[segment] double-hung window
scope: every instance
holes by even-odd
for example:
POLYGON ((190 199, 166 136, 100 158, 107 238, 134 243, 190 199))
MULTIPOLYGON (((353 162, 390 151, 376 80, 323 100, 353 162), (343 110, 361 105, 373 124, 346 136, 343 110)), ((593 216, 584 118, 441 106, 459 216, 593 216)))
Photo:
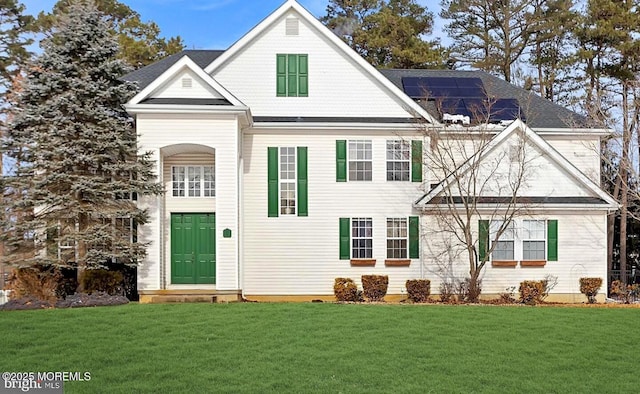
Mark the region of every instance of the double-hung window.
POLYGON ((492 256, 492 260, 503 261, 511 261, 515 260, 515 236, 514 223, 512 222, 508 223, 501 234, 498 238, 498 233, 503 226, 504 221, 491 221, 491 240, 493 249, 492 256))
POLYGON ((268 207, 268 217, 277 217, 281 215, 287 215, 308 216, 308 185, 307 162, 307 147, 268 147, 267 152, 267 175, 268 189, 267 193, 268 207))
POLYGON ((387 259, 407 259, 408 241, 408 226, 406 218, 387 218, 387 259))
POLYGON ((392 140, 386 142, 387 173, 387 181, 410 181, 410 176, 411 152, 411 147, 408 141, 398 140, 392 140))
POLYGON ((348 143, 348 165, 349 181, 372 181, 372 169, 373 165, 372 158, 372 140, 350 140, 348 143))
POLYGON ((280 215, 296 215, 296 154, 294 147, 281 147, 279 152, 280 164, 280 215))
MULTIPOLYGON (((520 261, 522 266, 542 266, 548 261, 558 261, 558 220, 528 219, 513 219, 498 238, 498 233, 504 222, 498 221, 479 220, 479 237, 478 244, 479 258, 483 260, 487 258, 487 251, 492 250, 490 258, 494 262, 511 262, 510 266, 515 266, 516 261, 520 261)), ((501 263, 500 266, 508 266, 501 263)))
POLYGON ((213 166, 172 166, 172 193, 173 197, 215 197, 215 170, 213 166))
POLYGON ((352 259, 369 259, 373 258, 373 218, 354 218, 351 220, 352 248, 352 259))
POLYGON ((277 54, 277 97, 307 97, 309 93, 308 90, 308 54, 277 54))
POLYGON ((523 220, 522 243, 523 260, 546 260, 546 220, 523 220))

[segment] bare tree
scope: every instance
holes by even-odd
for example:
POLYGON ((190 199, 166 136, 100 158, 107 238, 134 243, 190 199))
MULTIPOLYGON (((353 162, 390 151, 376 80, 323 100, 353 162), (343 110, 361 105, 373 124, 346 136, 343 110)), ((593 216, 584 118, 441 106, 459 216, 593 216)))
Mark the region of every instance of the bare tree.
MULTIPOLYGON (((424 214, 435 222, 428 231, 431 243, 439 244, 439 255, 436 259, 449 265, 466 259, 468 264, 468 301, 476 302, 481 292, 481 274, 503 234, 513 231, 514 219, 527 214, 534 202, 522 196, 522 192, 528 187, 527 180, 533 177, 535 169, 535 158, 539 155, 527 144, 529 137, 522 122, 516 121, 506 128, 486 123, 468 129, 453 125, 441 130, 424 127, 425 137, 429 140, 430 150, 426 158, 428 167, 433 173, 431 178, 440 180, 423 199, 424 214)), ((440 267, 445 277, 449 276, 448 280, 455 279, 455 270, 450 267, 440 267)))

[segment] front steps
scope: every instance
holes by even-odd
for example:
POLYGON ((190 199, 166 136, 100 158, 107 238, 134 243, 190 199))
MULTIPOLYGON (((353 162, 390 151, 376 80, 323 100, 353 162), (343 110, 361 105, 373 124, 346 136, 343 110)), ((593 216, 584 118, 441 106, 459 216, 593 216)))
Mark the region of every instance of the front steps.
POLYGON ((236 302, 241 300, 241 292, 236 290, 230 291, 206 290, 166 290, 144 291, 139 291, 139 295, 140 303, 215 303, 236 302))

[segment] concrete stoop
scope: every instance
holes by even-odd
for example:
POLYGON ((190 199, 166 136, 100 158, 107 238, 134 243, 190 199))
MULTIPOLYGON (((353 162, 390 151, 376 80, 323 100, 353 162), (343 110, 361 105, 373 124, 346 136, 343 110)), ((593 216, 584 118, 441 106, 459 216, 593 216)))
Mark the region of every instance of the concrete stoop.
POLYGON ((196 290, 160 290, 156 291, 139 291, 140 303, 213 303, 236 302, 241 301, 241 293, 237 291, 196 290))

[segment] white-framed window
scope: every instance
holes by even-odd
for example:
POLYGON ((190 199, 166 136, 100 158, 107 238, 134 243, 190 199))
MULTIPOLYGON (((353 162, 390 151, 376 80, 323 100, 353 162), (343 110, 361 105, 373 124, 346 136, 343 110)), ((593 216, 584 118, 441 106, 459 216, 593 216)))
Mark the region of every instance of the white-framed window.
POLYGON ((407 259, 408 241, 408 224, 406 218, 387 218, 387 259, 407 259))
POLYGON ((513 221, 509 223, 497 240, 497 234, 503 225, 504 221, 497 221, 493 220, 490 225, 490 239, 492 243, 491 247, 493 247, 492 260, 503 261, 515 261, 515 227, 513 221))
POLYGON ((352 258, 357 259, 371 259, 373 256, 373 222, 372 218, 354 218, 351 220, 352 242, 352 258))
POLYGON ((172 193, 173 197, 215 197, 215 170, 214 166, 172 166, 172 193))
POLYGON ((279 150, 280 174, 280 215, 296 215, 296 182, 297 178, 296 169, 296 147, 281 147, 279 150))
POLYGON ((522 240, 522 254, 523 252, 522 260, 546 260, 546 220, 523 220, 522 232, 521 236, 522 240))
POLYGON ((348 140, 348 167, 349 181, 372 181, 372 140, 348 140))
POLYGON ((387 181, 410 181, 411 153, 411 146, 408 141, 396 140, 389 140, 386 142, 387 176, 387 181))

